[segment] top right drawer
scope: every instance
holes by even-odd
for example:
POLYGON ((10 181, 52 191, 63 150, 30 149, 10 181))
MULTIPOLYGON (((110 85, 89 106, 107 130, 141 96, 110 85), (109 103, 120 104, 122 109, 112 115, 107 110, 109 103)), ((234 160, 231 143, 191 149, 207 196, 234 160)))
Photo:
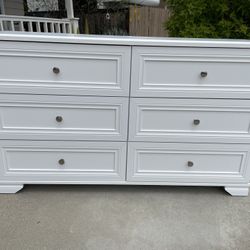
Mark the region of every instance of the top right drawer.
POLYGON ((232 98, 250 98, 250 49, 216 48, 205 48, 173 47, 134 47, 132 61, 132 78, 131 95, 145 97, 179 97, 232 98))

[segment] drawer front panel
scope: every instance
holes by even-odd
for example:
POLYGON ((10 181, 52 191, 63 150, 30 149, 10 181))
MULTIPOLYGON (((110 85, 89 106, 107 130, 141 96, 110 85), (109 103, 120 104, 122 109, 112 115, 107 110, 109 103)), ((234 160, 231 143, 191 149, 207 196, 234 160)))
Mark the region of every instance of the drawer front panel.
POLYGON ((234 136, 238 138, 249 138, 250 120, 250 101, 244 100, 218 100, 178 99, 158 99, 132 98, 131 100, 130 113, 130 140, 152 140, 163 141, 172 138, 187 136, 192 137, 196 136, 213 137, 230 137, 234 136))
POLYGON ((118 180, 125 180, 126 143, 106 142, 62 142, 34 141, 30 142, 14 141, 1 141, 1 155, 0 159, 1 165, 1 170, 0 179, 5 180, 5 179, 23 181, 21 180, 42 181, 50 180, 57 181, 74 181, 118 180))
POLYGON ((110 95, 127 96, 129 87, 130 65, 130 47, 122 46, 75 45, 65 44, 20 43, 14 42, 0 42, 0 66, 1 70, 0 79, 0 88, 1 92, 8 92, 35 93, 39 94, 44 93, 60 94, 93 95, 110 95))
POLYGON ((112 140, 127 140, 127 134, 128 104, 128 98, 106 97, 70 97, 50 96, 0 95, 0 122, 1 126, 0 133, 0 138, 13 139, 21 138, 26 139, 34 139, 38 138, 51 140, 54 139, 78 139, 97 140, 101 139, 112 140))
POLYGON ((156 48, 138 47, 133 49, 132 85, 132 96, 143 96, 190 97, 237 97, 236 94, 240 96, 249 96, 250 86, 250 75, 249 71, 250 63, 250 50, 245 49, 239 50, 240 49, 192 48, 156 48))
POLYGON ((197 183, 207 182, 211 183, 224 183, 228 182, 237 183, 247 183, 249 179, 249 170, 247 170, 249 149, 248 145, 238 144, 229 145, 225 144, 189 144, 145 143, 137 143, 129 142, 128 161, 128 181, 157 181, 178 182, 180 181, 190 183, 190 182, 197 183))

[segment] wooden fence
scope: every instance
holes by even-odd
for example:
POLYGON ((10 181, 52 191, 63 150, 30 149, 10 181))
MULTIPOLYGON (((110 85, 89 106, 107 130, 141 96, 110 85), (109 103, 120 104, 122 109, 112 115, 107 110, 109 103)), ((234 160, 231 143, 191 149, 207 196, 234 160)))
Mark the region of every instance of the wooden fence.
MULTIPOLYGON (((90 13, 85 13, 79 9, 75 7, 75 16, 80 18, 79 25, 80 33, 91 34, 106 34, 121 35, 144 36, 150 36, 161 37, 168 36, 168 34, 164 27, 164 23, 165 23, 169 16, 169 12, 165 7, 165 0, 162 0, 160 7, 147 7, 137 6, 133 5, 128 8, 124 8, 115 10, 110 9, 106 10, 96 10, 90 13), (110 13, 110 18, 107 18, 107 13, 110 13)), ((56 12, 40 12, 28 13, 26 14, 37 16, 61 18, 66 16, 66 12, 61 10, 56 12)))
POLYGON ((154 36, 161 37, 168 36, 167 32, 164 27, 164 24, 169 16, 169 13, 167 9, 163 7, 140 7, 132 6, 130 7, 129 18, 129 35, 136 36, 154 36))
POLYGON ((98 12, 85 15, 85 20, 83 16, 82 22, 83 27, 85 23, 85 30, 82 32, 86 32, 86 20, 88 24, 88 32, 91 34, 97 34, 118 35, 128 35, 128 31, 129 29, 128 25, 129 23, 128 16, 129 18, 128 9, 123 9, 118 11, 112 12, 110 14, 110 19, 107 19, 107 11, 98 11, 98 12))

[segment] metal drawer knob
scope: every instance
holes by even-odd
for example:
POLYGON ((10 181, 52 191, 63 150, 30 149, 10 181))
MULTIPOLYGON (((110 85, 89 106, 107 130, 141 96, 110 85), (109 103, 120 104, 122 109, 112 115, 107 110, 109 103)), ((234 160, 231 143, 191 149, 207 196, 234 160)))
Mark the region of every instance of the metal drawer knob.
POLYGON ((193 122, 194 125, 199 125, 200 124, 200 120, 198 119, 194 119, 193 122))
POLYGON ((187 163, 188 167, 193 167, 194 163, 192 161, 188 161, 187 163))
POLYGON ((63 121, 63 120, 62 116, 57 116, 56 119, 57 122, 59 123, 63 121))
POLYGON ((58 74, 60 73, 60 69, 57 67, 53 67, 53 73, 58 74))
POLYGON ((65 164, 65 160, 63 159, 61 159, 58 161, 59 165, 64 165, 65 164))
POLYGON ((201 71, 200 76, 203 78, 207 77, 208 73, 206 72, 202 72, 201 71))

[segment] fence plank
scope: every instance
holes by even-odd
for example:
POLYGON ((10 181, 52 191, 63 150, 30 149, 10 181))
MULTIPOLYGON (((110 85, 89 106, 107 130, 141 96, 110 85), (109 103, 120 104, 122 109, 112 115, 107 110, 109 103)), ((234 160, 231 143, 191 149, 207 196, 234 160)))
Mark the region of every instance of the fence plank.
POLYGON ((130 8, 129 21, 129 34, 135 36, 156 36, 160 37, 164 36, 168 36, 167 32, 164 28, 164 24, 168 17, 169 17, 169 13, 168 10, 163 7, 159 8, 155 7, 141 7, 131 6, 130 8))

